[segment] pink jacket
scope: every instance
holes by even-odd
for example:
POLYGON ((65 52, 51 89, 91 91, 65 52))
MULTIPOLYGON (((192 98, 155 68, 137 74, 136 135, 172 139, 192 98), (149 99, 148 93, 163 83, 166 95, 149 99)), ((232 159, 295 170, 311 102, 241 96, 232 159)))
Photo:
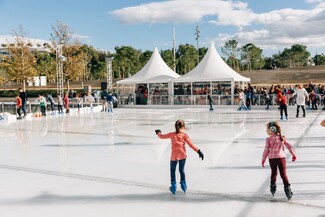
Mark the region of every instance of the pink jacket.
POLYGON ((287 142, 285 138, 284 139, 282 142, 280 136, 276 134, 272 134, 271 136, 266 139, 266 143, 264 151, 262 157, 262 161, 265 161, 268 156, 269 159, 284 158, 286 157, 286 155, 284 151, 284 146, 286 146, 286 147, 292 155, 293 156, 295 156, 295 153, 293 147, 287 142))
POLYGON ((196 152, 199 150, 191 141, 189 137, 186 133, 181 132, 177 134, 175 133, 177 132, 170 132, 172 133, 164 134, 158 133, 159 138, 163 139, 167 139, 170 138, 172 144, 171 149, 172 150, 170 159, 174 161, 177 160, 181 160, 186 158, 187 157, 186 153, 185 142, 196 152))

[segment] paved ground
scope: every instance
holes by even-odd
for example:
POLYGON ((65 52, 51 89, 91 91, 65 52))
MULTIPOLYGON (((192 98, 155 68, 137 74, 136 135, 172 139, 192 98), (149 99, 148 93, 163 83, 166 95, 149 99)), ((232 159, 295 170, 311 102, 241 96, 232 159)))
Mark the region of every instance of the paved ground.
POLYGON ((294 195, 290 203, 285 197, 280 179, 278 179, 278 192, 273 200, 269 192, 269 180, 270 170, 268 165, 263 169, 260 164, 266 136, 265 126, 268 121, 279 119, 279 114, 275 107, 271 111, 257 110, 239 112, 234 108, 223 108, 210 112, 204 108, 160 109, 143 109, 119 108, 114 111, 114 115, 100 112, 31 118, 11 123, 0 123, 0 183, 2 187, 0 197, 0 216, 13 217, 21 216, 28 217, 42 216, 51 217, 86 217, 109 216, 117 217, 188 216, 220 216, 224 217, 255 216, 312 216, 325 217, 325 130, 319 124, 325 117, 325 113, 321 111, 308 111, 306 118, 294 118, 294 107, 289 109, 289 121, 281 122, 283 133, 295 148, 297 153, 297 162, 287 161, 288 173, 294 195), (169 169, 170 141, 156 138, 154 130, 159 128, 164 132, 174 131, 174 124, 177 119, 185 120, 188 133, 192 140, 205 154, 204 161, 199 160, 198 155, 188 148, 188 158, 186 164, 186 171, 188 186, 188 193, 177 192, 176 196, 169 194, 169 169))

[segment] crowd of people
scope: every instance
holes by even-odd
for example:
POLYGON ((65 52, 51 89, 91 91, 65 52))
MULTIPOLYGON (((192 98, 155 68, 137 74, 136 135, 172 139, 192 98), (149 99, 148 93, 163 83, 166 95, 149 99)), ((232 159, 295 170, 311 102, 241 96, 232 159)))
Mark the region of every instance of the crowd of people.
MULTIPOLYGON (((48 114, 47 110, 49 110, 51 114, 56 114, 56 110, 55 105, 57 106, 57 110, 58 114, 63 114, 65 109, 65 113, 69 113, 70 109, 69 103, 74 102, 77 107, 77 112, 80 112, 83 102, 88 102, 91 110, 95 101, 94 96, 90 92, 86 93, 78 93, 72 90, 70 90, 62 95, 58 94, 56 98, 49 94, 42 95, 44 94, 40 93, 36 99, 35 102, 39 104, 36 110, 37 111, 39 110, 42 116, 46 116, 48 114)), ((26 92, 20 87, 16 96, 16 105, 17 119, 21 119, 26 117, 27 113, 26 105, 28 98, 26 92)))
MULTIPOLYGON (((247 109, 251 109, 251 105, 258 105, 265 104, 267 110, 271 104, 276 104, 280 105, 284 103, 284 96, 286 99, 286 105, 293 105, 297 104, 297 98, 295 93, 298 89, 302 89, 306 90, 307 97, 305 102, 309 109, 313 110, 317 110, 319 105, 324 104, 325 86, 321 84, 316 85, 311 80, 308 84, 304 84, 290 85, 288 88, 283 85, 273 85, 269 88, 261 87, 255 87, 250 84, 243 90, 237 87, 235 89, 235 94, 238 94, 239 98, 239 104, 243 104, 244 100, 247 109), (278 97, 282 97, 282 101, 280 98, 278 97), (301 86, 301 88, 298 87, 301 86), (278 94, 281 93, 281 95, 278 94)), ((241 110, 243 107, 241 105, 241 110)))
MULTIPOLYGON (((287 105, 293 105, 298 104, 297 99, 300 88, 303 89, 305 97, 304 103, 299 102, 298 109, 302 108, 304 117, 305 113, 305 104, 307 109, 318 110, 320 105, 325 104, 325 86, 321 84, 314 84, 311 80, 309 83, 301 85, 300 84, 287 86, 281 85, 271 85, 269 88, 253 86, 249 84, 243 89, 236 85, 234 92, 239 106, 239 110, 250 110, 252 105, 265 105, 268 110, 270 105, 278 105, 283 117, 287 118, 287 105)), ((107 90, 101 91, 101 94, 97 96, 92 95, 90 92, 86 93, 87 92, 78 93, 74 90, 70 90, 62 96, 58 95, 55 99, 49 94, 40 94, 36 100, 39 104, 39 109, 44 117, 49 109, 52 114, 56 112, 56 106, 59 114, 63 113, 63 109, 67 113, 69 113, 69 103, 72 101, 79 111, 82 106, 83 102, 88 102, 92 109, 96 97, 101 98, 102 112, 113 112, 113 108, 117 106, 117 95, 115 91, 107 92, 107 90)), ((24 118, 27 114, 26 110, 27 96, 26 92, 19 88, 19 91, 16 97, 16 104, 18 119, 24 118)), ((196 90, 195 94, 206 95, 211 109, 213 102, 213 96, 217 91, 210 90, 208 86, 196 90)), ((156 87, 153 94, 152 100, 158 98, 161 93, 156 87)), ((147 104, 148 96, 148 92, 144 89, 144 104, 147 104)), ((184 93, 180 87, 174 95, 184 94, 188 92, 188 88, 184 93)), ((297 116, 299 115, 299 111, 297 111, 297 116)))

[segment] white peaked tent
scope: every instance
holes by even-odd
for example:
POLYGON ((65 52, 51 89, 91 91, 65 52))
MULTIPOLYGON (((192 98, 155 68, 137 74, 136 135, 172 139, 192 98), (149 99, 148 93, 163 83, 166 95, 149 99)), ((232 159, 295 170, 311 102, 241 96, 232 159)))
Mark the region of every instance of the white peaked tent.
POLYGON ((193 84, 193 82, 212 82, 216 81, 225 82, 231 82, 231 104, 234 104, 234 94, 235 82, 250 82, 250 78, 245 78, 247 77, 242 76, 236 72, 225 63, 216 50, 212 41, 208 50, 201 62, 192 70, 186 74, 179 78, 174 79, 172 83, 182 83, 187 82, 193 84))
MULTIPOLYGON (((152 56, 143 68, 135 74, 128 78, 121 80, 117 82, 117 85, 134 85, 134 91, 133 89, 134 94, 135 94, 137 84, 146 84, 148 89, 150 90, 150 84, 154 85, 155 84, 168 84, 168 96, 166 96, 170 99, 171 98, 172 90, 172 84, 171 80, 180 77, 180 76, 171 69, 169 67, 164 61, 161 57, 158 51, 157 47, 156 47, 153 52, 152 56)), ((134 99, 135 98, 137 97, 134 95, 134 99)), ((150 98, 150 94, 149 92, 149 96, 150 98)))
POLYGON ((159 83, 168 82, 172 79, 180 77, 180 76, 171 69, 169 67, 164 61, 161 57, 158 51, 157 47, 156 47, 153 52, 153 53, 151 57, 147 63, 142 69, 132 76, 128 78, 118 81, 117 84, 128 84, 147 83, 159 83))

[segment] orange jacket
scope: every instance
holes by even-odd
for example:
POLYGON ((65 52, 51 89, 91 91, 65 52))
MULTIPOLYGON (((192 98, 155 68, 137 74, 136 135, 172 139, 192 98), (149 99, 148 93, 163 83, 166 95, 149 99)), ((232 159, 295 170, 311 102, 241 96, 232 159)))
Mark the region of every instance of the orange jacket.
POLYGON ((20 97, 16 97, 16 105, 17 107, 21 107, 22 105, 22 99, 20 97))
POLYGON ((191 141, 189 137, 186 133, 181 132, 177 134, 175 133, 177 132, 170 132, 172 133, 164 134, 158 133, 159 138, 164 139, 170 139, 172 144, 171 149, 172 150, 170 159, 174 161, 177 160, 181 160, 186 158, 187 157, 186 152, 185 143, 186 143, 196 152, 199 150, 191 141))

